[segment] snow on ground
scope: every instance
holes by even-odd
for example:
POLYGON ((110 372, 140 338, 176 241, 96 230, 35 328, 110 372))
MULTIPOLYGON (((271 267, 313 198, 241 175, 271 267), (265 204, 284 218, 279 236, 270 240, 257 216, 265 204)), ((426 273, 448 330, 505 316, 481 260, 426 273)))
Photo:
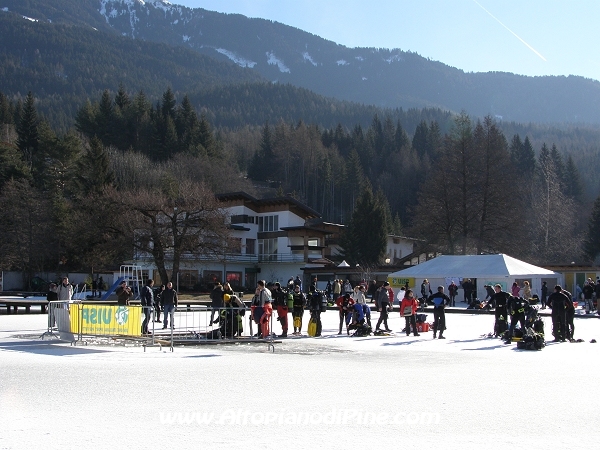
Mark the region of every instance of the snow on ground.
MULTIPOLYGON (((597 438, 593 419, 597 411, 596 384, 600 346, 588 341, 600 338, 598 318, 577 318, 575 335, 585 343, 551 343, 541 351, 521 351, 496 339, 480 337, 492 330, 493 315, 447 314, 446 341, 433 340, 431 331, 415 338, 406 336, 355 338, 337 335, 338 314, 333 310, 323 314, 323 338, 286 339, 271 354, 265 344, 166 349, 133 347, 77 346, 37 338, 45 329, 47 315, 0 315, 0 449, 142 448, 277 449, 346 449, 360 446, 390 448, 497 449, 514 448, 595 448, 597 438)), ((392 314, 388 325, 398 332, 404 325, 397 312, 392 314)), ((550 318, 545 318, 547 335, 550 330, 550 318)))

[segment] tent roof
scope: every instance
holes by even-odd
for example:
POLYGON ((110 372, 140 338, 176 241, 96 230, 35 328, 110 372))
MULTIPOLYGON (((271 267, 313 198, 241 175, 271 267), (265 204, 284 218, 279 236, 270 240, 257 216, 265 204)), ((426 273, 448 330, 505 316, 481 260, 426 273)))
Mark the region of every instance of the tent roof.
POLYGON ((440 278, 450 277, 477 278, 506 276, 555 276, 555 272, 524 262, 504 254, 494 255, 444 255, 389 275, 391 277, 440 278))

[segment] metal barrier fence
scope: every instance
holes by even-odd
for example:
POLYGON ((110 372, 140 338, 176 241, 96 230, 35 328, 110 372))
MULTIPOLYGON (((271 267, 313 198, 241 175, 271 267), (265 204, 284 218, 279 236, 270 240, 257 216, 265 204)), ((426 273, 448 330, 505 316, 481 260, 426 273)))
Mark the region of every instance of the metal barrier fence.
POLYGON ((189 306, 187 307, 177 307, 170 313, 163 308, 163 317, 161 321, 155 321, 152 327, 148 327, 152 341, 170 345, 171 351, 175 345, 194 345, 208 343, 266 342, 270 350, 274 351, 274 336, 272 331, 273 321, 272 313, 268 325, 268 336, 261 337, 261 324, 256 322, 252 316, 252 310, 246 306, 213 308, 209 306, 189 306))
POLYGON ((118 339, 133 339, 145 346, 169 346, 172 352, 175 345, 197 345, 207 343, 267 342, 270 350, 274 351, 272 327, 273 321, 272 316, 268 324, 268 336, 260 337, 261 324, 256 323, 252 316, 252 310, 244 306, 215 308, 203 306, 176 307, 171 310, 169 305, 161 310, 162 320, 158 320, 155 310, 137 305, 114 305, 75 301, 51 301, 48 305, 48 329, 41 337, 52 336, 71 342, 74 346, 85 339, 102 337, 118 339))

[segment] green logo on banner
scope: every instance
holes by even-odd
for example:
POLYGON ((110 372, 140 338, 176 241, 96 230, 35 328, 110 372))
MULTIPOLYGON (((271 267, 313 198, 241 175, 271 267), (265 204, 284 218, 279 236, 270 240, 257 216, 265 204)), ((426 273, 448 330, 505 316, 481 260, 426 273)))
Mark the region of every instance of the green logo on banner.
POLYGON ((128 320, 129 310, 127 307, 123 306, 117 308, 115 315, 116 323, 117 321, 118 325, 122 326, 126 324, 128 320))

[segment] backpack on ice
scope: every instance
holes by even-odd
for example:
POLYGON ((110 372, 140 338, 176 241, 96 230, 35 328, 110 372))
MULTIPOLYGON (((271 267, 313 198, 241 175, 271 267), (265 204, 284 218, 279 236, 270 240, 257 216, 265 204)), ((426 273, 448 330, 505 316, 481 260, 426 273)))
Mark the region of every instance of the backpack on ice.
POLYGON ((372 332, 372 327, 366 324, 361 324, 357 326, 356 331, 351 335, 354 337, 364 337, 369 336, 372 332))
POLYGON ((532 329, 528 329, 528 334, 524 335, 521 341, 517 342, 517 348, 527 350, 540 350, 545 347, 545 343, 544 336, 538 333, 535 333, 532 329))

